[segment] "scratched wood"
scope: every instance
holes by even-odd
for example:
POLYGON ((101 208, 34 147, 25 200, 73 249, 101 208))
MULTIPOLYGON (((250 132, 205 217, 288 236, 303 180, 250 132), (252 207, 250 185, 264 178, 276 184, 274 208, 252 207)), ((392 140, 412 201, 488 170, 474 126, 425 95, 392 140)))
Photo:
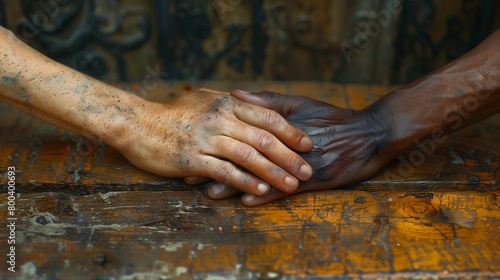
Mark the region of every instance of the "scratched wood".
MULTIPOLYGON (((30 274, 51 279, 303 279, 342 277, 370 279, 389 278, 399 279, 500 278, 500 117, 494 117, 453 135, 406 175, 398 171, 417 149, 409 150, 369 180, 346 188, 292 196, 258 208, 248 208, 241 205, 237 197, 214 202, 204 196, 202 187, 188 187, 180 180, 166 179, 137 169, 110 147, 89 145, 84 139, 33 119, 4 105, 0 105, 0 175, 4 176, 7 167, 14 165, 18 169, 17 190, 16 274, 6 274, 6 261, 0 262, 0 275, 15 279, 38 279, 30 274)), ((229 90, 235 88, 257 91, 267 89, 318 98, 342 107, 362 108, 383 95, 388 89, 378 86, 298 82, 288 83, 204 82, 197 85, 178 82, 165 82, 144 96, 150 100, 165 102, 200 86, 229 90)), ((7 221, 6 177, 1 177, 2 186, 0 220, 7 221)), ((7 254, 7 233, 4 227, 0 232, 0 254, 7 254)), ((115 84, 123 88, 140 92, 141 84, 115 84)))

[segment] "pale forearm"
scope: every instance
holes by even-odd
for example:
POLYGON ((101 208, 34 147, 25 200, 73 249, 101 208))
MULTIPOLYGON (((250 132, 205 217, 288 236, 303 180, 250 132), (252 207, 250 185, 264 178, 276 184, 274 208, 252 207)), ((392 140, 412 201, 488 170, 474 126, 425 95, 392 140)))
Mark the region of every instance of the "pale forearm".
POLYGON ((117 149, 135 165, 152 173, 170 177, 209 177, 236 187, 246 192, 261 195, 270 190, 269 184, 285 191, 292 191, 298 187, 298 180, 308 180, 312 174, 312 169, 302 158, 285 145, 304 153, 311 149, 313 143, 305 133, 290 125, 276 112, 241 102, 227 95, 201 90, 182 97, 168 104, 153 103, 98 81, 48 59, 18 40, 12 33, 0 28, 0 100, 16 107, 47 122, 75 132, 88 138, 106 143, 117 149), (238 168, 233 162, 252 172, 251 174, 238 168))
POLYGON ((122 133, 126 119, 135 113, 135 108, 145 101, 136 96, 96 80, 53 61, 35 51, 16 38, 12 33, 0 27, 0 100, 47 122, 85 136, 97 141, 103 141, 109 144, 122 133))

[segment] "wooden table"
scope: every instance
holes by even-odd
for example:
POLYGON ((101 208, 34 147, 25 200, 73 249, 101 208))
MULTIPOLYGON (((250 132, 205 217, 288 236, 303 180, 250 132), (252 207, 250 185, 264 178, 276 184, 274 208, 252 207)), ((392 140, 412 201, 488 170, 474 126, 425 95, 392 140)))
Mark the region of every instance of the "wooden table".
MULTIPOLYGON (((407 177, 391 177, 386 174, 397 174, 398 164, 396 160, 368 181, 347 188, 296 195, 258 208, 249 208, 241 205, 237 197, 221 201, 213 201, 205 197, 201 187, 189 187, 179 180, 166 179, 136 169, 117 152, 105 146, 91 147, 79 137, 43 123, 2 104, 0 108, 0 172, 1 176, 0 219, 8 223, 7 167, 14 165, 17 171, 15 203, 16 273, 7 272, 8 237, 11 232, 3 225, 0 238, 1 251, 0 274, 8 278, 27 279, 31 275, 53 279, 306 279, 325 277, 376 279, 381 278, 492 278, 500 279, 500 115, 453 135, 407 177)), ((192 84, 162 83, 146 94, 149 100, 166 101, 195 87, 207 87, 225 90, 240 88, 252 90, 269 89, 290 94, 300 94, 322 99, 340 106, 363 108, 388 91, 384 86, 340 85, 327 83, 211 82, 192 84)), ((123 88, 141 90, 141 84, 119 85, 123 88)))

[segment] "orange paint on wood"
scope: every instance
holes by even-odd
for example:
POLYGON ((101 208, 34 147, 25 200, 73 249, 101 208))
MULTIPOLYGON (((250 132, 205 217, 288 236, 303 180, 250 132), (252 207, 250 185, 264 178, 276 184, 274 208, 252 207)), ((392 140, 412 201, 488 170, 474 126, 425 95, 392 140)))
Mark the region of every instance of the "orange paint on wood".
MULTIPOLYGON (((287 277, 320 277, 347 276, 366 279, 427 277, 472 278, 500 278, 500 241, 498 233, 500 226, 500 149, 498 139, 500 120, 498 116, 451 135, 445 143, 435 146, 434 152, 412 166, 408 174, 402 166, 413 157, 417 149, 408 150, 367 181, 342 189, 295 195, 254 209, 241 206, 237 197, 217 202, 206 198, 201 187, 191 187, 178 180, 164 178, 137 169, 115 150, 105 146, 92 146, 87 156, 75 153, 79 139, 0 105, 3 123, 0 123, 0 184, 4 191, 0 196, 1 204, 7 202, 5 170, 15 159, 19 174, 16 187, 20 195, 16 197, 17 215, 17 263, 34 265, 36 271, 48 276, 69 279, 77 277, 98 278, 117 277, 135 273, 142 276, 184 279, 219 277, 234 277, 244 279, 287 277)), ((350 106, 362 108, 381 92, 381 87, 358 85, 339 85, 327 83, 268 83, 264 86, 288 93, 307 93, 344 108, 346 93, 350 106)), ((167 100, 189 88, 198 88, 197 84, 171 83, 147 93, 152 100, 167 100)), ((235 87, 248 88, 247 83, 204 82, 203 86, 227 91, 235 87)), ((0 248, 7 248, 6 231, 1 231, 0 248)), ((8 213, 0 210, 0 219, 5 221, 8 213)), ((6 263, 2 262, 0 271, 6 271, 6 263)))

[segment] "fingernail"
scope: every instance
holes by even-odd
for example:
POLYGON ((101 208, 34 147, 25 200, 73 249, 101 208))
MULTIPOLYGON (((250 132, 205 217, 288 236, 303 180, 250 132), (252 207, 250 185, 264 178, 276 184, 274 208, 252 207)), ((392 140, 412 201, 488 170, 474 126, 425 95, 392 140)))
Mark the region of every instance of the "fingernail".
POLYGON ((226 186, 221 183, 217 183, 213 184, 209 187, 210 191, 213 195, 217 197, 218 196, 224 191, 225 187, 226 186))
POLYGON ((237 89, 239 90, 234 90, 242 94, 249 95, 250 93, 246 91, 241 90, 237 89))
POLYGON ((267 184, 260 183, 258 186, 258 190, 261 195, 263 195, 267 193, 270 189, 270 186, 266 185, 267 184))
POLYGON ((302 178, 306 180, 310 178, 311 177, 313 172, 312 168, 307 165, 302 165, 299 170, 299 172, 302 178))
POLYGON ((300 141, 300 148, 305 152, 307 152, 311 150, 313 146, 313 144, 312 140, 307 137, 302 137, 300 141))
POLYGON ((295 190, 298 186, 298 182, 294 179, 290 177, 286 177, 285 180, 285 185, 287 189, 287 190, 291 191, 295 190))
POLYGON ((191 184, 192 184, 196 181, 196 177, 187 177, 184 179, 186 183, 191 184))
POLYGON ((242 196, 242 201, 247 202, 245 203, 249 203, 256 199, 257 197, 254 195, 248 194, 246 194, 242 196))

